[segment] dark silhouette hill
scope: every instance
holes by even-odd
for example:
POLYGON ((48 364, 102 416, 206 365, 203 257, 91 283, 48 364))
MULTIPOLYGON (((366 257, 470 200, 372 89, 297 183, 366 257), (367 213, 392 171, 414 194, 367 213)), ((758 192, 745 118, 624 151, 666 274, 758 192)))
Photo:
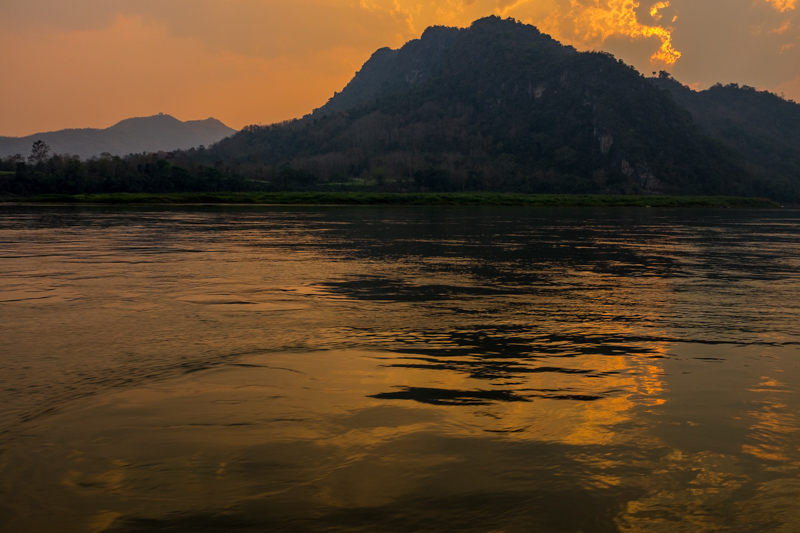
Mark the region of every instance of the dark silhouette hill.
POLYGON ((797 191, 797 182, 800 178, 800 105, 766 91, 758 91, 752 87, 735 84, 723 85, 717 84, 705 90, 695 91, 677 81, 663 70, 652 82, 663 89, 667 90, 679 105, 690 112, 696 125, 705 134, 716 139, 735 150, 746 162, 745 166, 759 186, 768 188, 778 197, 784 197, 797 191))
MULTIPOLYGON (((698 123, 673 95, 611 55, 603 52, 579 52, 552 39, 532 26, 488 16, 465 29, 433 27, 398 50, 379 49, 340 93, 304 119, 268 126, 252 126, 218 144, 201 156, 208 160, 223 161, 242 172, 257 168, 278 187, 316 188, 355 177, 390 190, 495 190, 538 192, 760 194, 774 197, 772 184, 759 179, 743 151, 698 123)), ((781 194, 796 194, 795 185, 780 185, 781 194)))
POLYGON ((169 115, 160 114, 152 116, 126 119, 106 129, 68 129, 51 132, 45 132, 23 137, 0 137, 0 157, 19 154, 27 157, 31 152, 32 143, 38 140, 44 141, 50 148, 51 153, 77 155, 84 159, 99 156, 104 153, 123 156, 132 153, 170 151, 212 144, 237 132, 213 118, 183 122, 169 115))

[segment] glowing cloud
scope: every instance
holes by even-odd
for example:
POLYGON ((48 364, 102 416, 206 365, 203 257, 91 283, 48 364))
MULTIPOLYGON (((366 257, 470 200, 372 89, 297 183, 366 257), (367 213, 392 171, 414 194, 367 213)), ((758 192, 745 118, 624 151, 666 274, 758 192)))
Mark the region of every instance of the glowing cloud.
MULTIPOLYGON (((631 39, 642 39, 656 37, 662 42, 659 48, 653 55, 650 61, 674 64, 682 54, 674 48, 672 41, 672 29, 662 25, 648 25, 640 23, 636 16, 641 4, 635 0, 450 0, 437 3, 433 9, 430 4, 404 0, 359 0, 361 8, 375 12, 380 11, 405 20, 410 27, 417 31, 431 24, 441 24, 461 26, 469 25, 474 19, 491 13, 503 17, 514 17, 537 26, 557 39, 581 48, 599 46, 612 37, 627 37, 631 39)), ((662 10, 672 7, 670 1, 662 0, 653 4, 648 12, 656 23, 662 18, 662 10)), ((793 2, 797 0, 772 0, 776 1, 793 2)), ((672 17, 673 23, 678 17, 672 17)))
POLYGON ((666 64, 680 81, 701 89, 719 81, 735 81, 772 90, 800 101, 800 23, 796 0, 545 0, 325 0, 71 0, 0 1, 0 48, 3 52, 4 78, 15 82, 0 85, 0 135, 20 135, 68 127, 106 127, 123 118, 165 112, 184 119, 214 116, 236 128, 256 122, 266 123, 300 116, 323 104, 334 91, 340 90, 376 49, 386 46, 398 48, 432 25, 467 27, 476 19, 494 14, 534 25, 557 40, 581 50, 607 49, 642 71, 658 70, 647 63, 666 64), (681 29, 679 40, 672 26, 681 29))
POLYGON ((791 21, 787 20, 779 27, 770 31, 770 33, 775 34, 779 34, 779 35, 784 33, 791 28, 791 21))
POLYGON ((769 3, 778 11, 783 12, 790 10, 794 10, 796 7, 796 0, 765 0, 769 3))
POLYGON ((669 7, 670 3, 667 1, 665 2, 659 2, 653 5, 650 10, 650 15, 654 20, 659 21, 663 16, 658 12, 662 9, 669 7))
MULTIPOLYGON (((659 26, 651 26, 640 23, 637 18, 637 11, 641 4, 633 0, 570 0, 570 10, 558 15, 559 20, 550 19, 547 29, 557 36, 563 36, 564 25, 572 26, 573 36, 568 40, 582 45, 601 44, 611 37, 618 36, 628 37, 632 39, 655 37, 661 40, 661 45, 651 58, 651 62, 661 62, 672 65, 682 56, 673 46, 671 28, 659 26)), ((660 10, 670 6, 668 1, 655 3, 649 12, 657 21, 660 17, 660 10)))

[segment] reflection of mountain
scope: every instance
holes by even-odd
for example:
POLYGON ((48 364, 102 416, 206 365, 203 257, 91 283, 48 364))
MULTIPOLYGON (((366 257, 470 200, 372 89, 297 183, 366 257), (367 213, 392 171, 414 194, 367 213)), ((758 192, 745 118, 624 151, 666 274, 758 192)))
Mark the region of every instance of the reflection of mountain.
POLYGON ((77 155, 83 158, 99 156, 103 153, 122 156, 132 153, 167 151, 186 149, 203 145, 210 145, 237 132, 213 118, 183 122, 164 114, 148 117, 132 118, 124 120, 106 129, 69 129, 52 132, 39 133, 21 138, 0 137, 0 157, 18 154, 25 156, 30 154, 33 141, 42 140, 50 146, 51 153, 77 155))
POLYGON ((711 225, 702 213, 686 224, 679 215, 648 210, 621 212, 563 210, 487 209, 478 214, 470 210, 402 210, 362 209, 358 225, 342 223, 311 240, 351 265, 362 265, 314 284, 315 296, 333 302, 351 302, 359 318, 336 330, 329 342, 339 343, 341 337, 365 349, 388 349, 396 356, 385 359, 386 387, 370 397, 389 402, 435 406, 460 406, 484 412, 490 430, 515 432, 537 420, 538 428, 513 434, 520 438, 551 438, 570 443, 605 443, 641 410, 655 409, 669 400, 672 376, 664 371, 664 362, 687 354, 704 365, 725 364, 726 350, 742 345, 771 346, 776 328, 797 330, 789 315, 776 316, 772 300, 764 291, 785 272, 784 258, 791 256, 791 234, 777 226, 759 226, 748 213, 710 214, 711 225), (772 236, 756 250, 747 243, 765 233, 772 236))
MULTIPOLYGON (((597 494, 607 490, 624 492, 609 531, 672 531, 678 522, 695 531, 775 529, 774 524, 796 524, 797 470, 797 395, 778 380, 755 377, 782 359, 778 372, 792 373, 786 347, 800 336, 791 312, 766 294, 793 269, 785 260, 796 246, 791 223, 759 224, 753 214, 698 214, 688 223, 675 214, 558 212, 494 211, 478 221, 460 219, 456 210, 413 219, 376 211, 325 235, 326 249, 356 267, 315 285, 319 297, 352 304, 359 319, 335 333, 364 348, 378 346, 392 353, 375 355, 384 371, 352 371, 381 391, 367 395, 388 408, 407 408, 447 414, 447 432, 461 438, 455 449, 482 432, 498 447, 518 445, 532 455, 563 445, 563 453, 588 474, 581 484, 597 494)), ((530 474, 522 457, 513 469, 521 479, 530 474)), ((547 458, 557 469, 567 468, 562 458, 547 458)))
POLYGON ((425 211, 424 216, 409 218, 408 213, 373 210, 357 226, 345 225, 325 235, 325 248, 365 267, 354 269, 350 274, 316 284, 316 296, 356 304, 361 318, 336 334, 368 349, 388 349, 395 355, 384 361, 386 388, 370 397, 387 402, 473 408, 463 413, 465 425, 479 412, 487 431, 512 435, 520 439, 541 439, 580 444, 599 444, 613 441, 616 427, 632 417, 637 410, 664 402, 664 387, 660 361, 667 355, 667 346, 677 340, 664 328, 664 317, 673 314, 668 276, 680 268, 669 240, 654 243, 649 225, 658 219, 619 221, 626 233, 618 235, 591 223, 591 213, 580 212, 581 224, 522 210, 485 211, 483 218, 461 211, 425 211))

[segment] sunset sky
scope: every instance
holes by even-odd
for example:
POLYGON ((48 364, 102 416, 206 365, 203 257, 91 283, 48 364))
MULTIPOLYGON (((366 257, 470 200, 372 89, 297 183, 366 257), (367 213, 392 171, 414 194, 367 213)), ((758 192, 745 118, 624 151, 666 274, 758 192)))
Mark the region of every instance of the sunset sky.
POLYGON ((559 40, 582 50, 606 50, 645 73, 666 69, 681 82, 702 89, 716 82, 746 84, 800 101, 800 17, 796 0, 674 0, 633 2, 628 0, 445 0, 429 4, 408 0, 131 0, 0 0, 0 56, 3 71, 0 87, 0 135, 18 136, 71 127, 107 127, 124 118, 165 113, 186 120, 214 117, 237 129, 249 124, 265 124, 301 116, 322 105, 345 84, 378 47, 397 47, 419 36, 428 25, 468 26, 473 20, 493 14, 530 23, 559 40))

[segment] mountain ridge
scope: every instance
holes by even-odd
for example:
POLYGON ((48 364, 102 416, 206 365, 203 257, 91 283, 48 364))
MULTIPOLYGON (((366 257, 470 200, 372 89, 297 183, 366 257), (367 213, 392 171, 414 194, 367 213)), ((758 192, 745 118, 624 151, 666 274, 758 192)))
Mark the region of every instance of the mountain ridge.
MULTIPOLYGON (((715 86, 698 94, 663 72, 650 79, 607 52, 579 52, 532 27, 508 18, 486 17, 465 28, 432 27, 397 50, 379 48, 342 90, 305 117, 265 126, 252 125, 201 150, 186 149, 164 154, 134 154, 125 158, 102 158, 85 163, 63 157, 0 160, 0 189, 17 196, 34 193, 227 191, 507 192, 545 194, 611 194, 757 196, 800 205, 800 106, 770 93, 736 85, 715 86)), ((176 119, 160 118, 165 126, 176 119)))
POLYGON ((680 83, 663 70, 658 76, 649 79, 657 86, 668 91, 678 104, 689 112, 698 128, 706 134, 721 141, 739 153, 745 159, 748 170, 761 180, 777 181, 783 190, 778 193, 785 194, 789 188, 797 186, 785 177, 800 177, 800 105, 791 100, 787 100, 767 91, 759 91, 752 87, 739 85, 735 83, 724 85, 718 83, 704 90, 696 91, 680 83))
POLYGON ((52 153, 76 155, 84 159, 99 156, 104 153, 123 156, 132 153, 167 151, 192 148, 201 145, 209 145, 237 132, 214 118, 199 120, 181 121, 169 115, 159 114, 146 117, 133 117, 121 120, 108 128, 72 128, 47 132, 42 132, 22 137, 0 137, 0 158, 17 154, 25 156, 30 153, 32 143, 40 139, 49 145, 52 153))
POLYGON ((201 157, 225 162, 241 170, 257 166, 273 168, 273 181, 285 187, 289 181, 280 169, 292 169, 299 177, 298 186, 309 187, 340 181, 343 176, 381 183, 383 187, 398 190, 484 190, 553 193, 575 192, 616 193, 753 194, 756 190, 740 153, 697 128, 690 113, 676 104, 674 99, 630 66, 604 52, 579 52, 558 42, 532 26, 493 16, 475 21, 468 29, 433 27, 398 50, 379 49, 339 94, 303 119, 265 127, 252 126, 218 144, 201 157))

